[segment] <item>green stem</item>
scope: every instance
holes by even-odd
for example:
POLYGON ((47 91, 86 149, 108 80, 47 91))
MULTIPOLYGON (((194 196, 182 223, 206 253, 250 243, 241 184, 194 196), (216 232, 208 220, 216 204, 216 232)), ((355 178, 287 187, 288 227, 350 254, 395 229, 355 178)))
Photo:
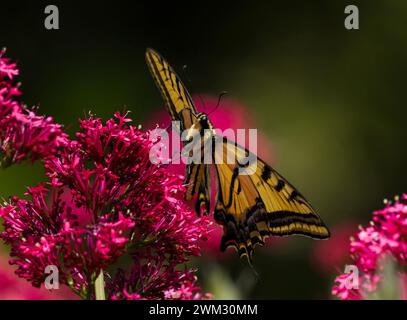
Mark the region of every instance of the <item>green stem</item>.
POLYGON ((105 294, 104 281, 104 277, 103 270, 101 270, 101 271, 97 278, 96 279, 94 286, 95 286, 95 294, 96 300, 106 300, 105 294))

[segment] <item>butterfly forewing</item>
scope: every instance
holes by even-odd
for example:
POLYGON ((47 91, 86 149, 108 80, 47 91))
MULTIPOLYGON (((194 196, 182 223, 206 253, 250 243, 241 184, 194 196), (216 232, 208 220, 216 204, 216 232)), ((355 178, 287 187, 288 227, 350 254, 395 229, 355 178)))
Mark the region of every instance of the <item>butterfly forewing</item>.
POLYGON ((193 100, 180 79, 172 68, 162 56, 152 49, 147 49, 146 54, 146 61, 152 75, 167 105, 173 121, 181 121, 182 130, 189 129, 192 125, 197 113, 193 100))

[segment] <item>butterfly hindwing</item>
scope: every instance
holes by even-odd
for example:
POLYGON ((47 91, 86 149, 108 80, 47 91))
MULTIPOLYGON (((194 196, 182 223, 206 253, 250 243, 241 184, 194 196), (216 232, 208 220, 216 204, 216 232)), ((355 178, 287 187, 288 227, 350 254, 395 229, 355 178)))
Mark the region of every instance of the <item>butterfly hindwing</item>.
POLYGON ((196 204, 196 211, 200 214, 203 208, 203 213, 206 214, 210 213, 211 208, 210 204, 211 194, 210 173, 210 168, 207 164, 205 167, 205 172, 202 180, 200 184, 198 192, 198 196, 196 204))
POLYGON ((192 163, 188 165, 186 174, 186 178, 185 182, 186 188, 185 199, 188 200, 192 200, 193 196, 198 192, 200 186, 203 182, 204 177, 205 173, 205 167, 207 167, 203 164, 200 164, 192 163))
POLYGON ((264 244, 264 240, 269 236, 283 236, 295 234, 300 234, 321 239, 329 237, 329 231, 315 211, 307 201, 291 184, 272 168, 258 158, 255 164, 254 173, 250 175, 238 175, 239 161, 228 165, 218 157, 226 158, 228 152, 235 154, 237 159, 244 157, 249 151, 232 142, 224 139, 222 150, 223 154, 215 154, 215 158, 221 163, 215 165, 218 176, 218 195, 215 207, 215 219, 225 228, 220 249, 224 250, 230 246, 235 247, 241 256, 246 255, 250 258, 255 244, 264 244))

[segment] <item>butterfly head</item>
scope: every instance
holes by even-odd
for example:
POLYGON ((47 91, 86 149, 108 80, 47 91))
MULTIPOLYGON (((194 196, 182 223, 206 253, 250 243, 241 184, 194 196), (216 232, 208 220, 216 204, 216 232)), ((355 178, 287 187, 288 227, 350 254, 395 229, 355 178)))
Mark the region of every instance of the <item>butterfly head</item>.
POLYGON ((200 124, 196 126, 200 128, 201 129, 213 129, 212 123, 210 121, 206 113, 199 113, 197 117, 197 120, 194 125, 198 122, 200 124))
POLYGON ((199 113, 196 117, 196 119, 190 128, 188 133, 187 136, 187 141, 191 141, 194 134, 198 134, 202 136, 205 132, 206 129, 207 131, 212 133, 213 131, 213 126, 208 117, 207 114, 203 113, 199 113))

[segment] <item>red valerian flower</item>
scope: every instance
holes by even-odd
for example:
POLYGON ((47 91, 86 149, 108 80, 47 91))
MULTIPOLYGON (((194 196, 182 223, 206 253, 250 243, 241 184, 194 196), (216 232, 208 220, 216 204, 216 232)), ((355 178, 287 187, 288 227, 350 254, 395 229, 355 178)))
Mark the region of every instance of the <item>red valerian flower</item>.
POLYGON ((35 108, 29 109, 16 99, 21 95, 19 88, 19 84, 14 84, 14 79, 19 73, 15 63, 10 62, 10 59, 4 57, 5 49, 0 52, 0 166, 5 167, 26 159, 33 161, 44 158, 52 154, 57 148, 65 143, 67 136, 62 130, 61 125, 53 123, 53 118, 37 115, 35 108))
MULTIPOLYGON (((407 195, 403 195, 400 201, 397 197, 394 203, 387 202, 385 208, 373 213, 373 220, 370 226, 363 228, 361 227, 355 238, 351 239, 350 250, 352 260, 354 264, 359 270, 358 287, 349 286, 350 280, 354 275, 353 273, 345 274, 341 275, 336 278, 332 293, 342 299, 365 299, 376 290, 380 282, 384 280, 380 264, 383 259, 388 256, 392 257, 401 268, 397 277, 402 282, 406 280, 404 269, 407 264, 407 195)), ((406 289, 406 283, 401 283, 400 287, 406 289)))
POLYGON ((7 264, 7 261, 4 256, 0 256, 0 300, 63 300, 70 299, 68 300, 78 299, 78 297, 66 287, 62 289, 62 287, 57 290, 48 290, 45 288, 38 289, 31 286, 28 282, 23 279, 16 277, 13 271, 13 267, 7 264))
POLYGON ((185 268, 184 270, 177 269, 176 263, 166 261, 165 257, 161 256, 157 256, 147 264, 141 264, 137 262, 134 263, 131 271, 128 275, 122 271, 118 272, 114 280, 110 285, 111 299, 115 300, 120 299, 136 300, 147 299, 187 300, 211 299, 211 294, 203 294, 200 288, 197 284, 197 279, 194 273, 194 270, 185 268))
POLYGON ((69 140, 59 124, 55 124, 50 117, 38 116, 35 109, 29 110, 16 99, 20 94, 19 85, 14 84, 14 78, 19 73, 16 65, 6 58, 3 50, 0 54, 0 165, 5 167, 27 159, 33 161, 41 158, 50 181, 28 188, 25 198, 11 197, 0 209, 0 215, 3 219, 4 231, 0 233, 0 238, 11 247, 11 264, 17 266, 16 275, 29 281, 36 287, 40 287, 47 278, 46 267, 57 266, 59 284, 66 284, 82 298, 94 298, 93 285, 102 270, 107 276, 107 296, 113 299, 131 299, 135 298, 156 299, 197 299, 206 297, 197 285, 193 270, 186 267, 191 257, 200 255, 200 243, 206 237, 210 223, 206 218, 198 218, 183 202, 183 177, 170 173, 164 168, 150 163, 149 152, 154 143, 148 132, 144 133, 130 124, 131 119, 119 113, 105 123, 92 116, 79 122, 82 130, 76 134, 76 140, 69 140), (117 269, 115 264, 120 258, 132 262, 130 267, 115 273, 117 269))
POLYGON ((50 190, 42 184, 34 188, 30 188, 26 194, 30 199, 26 200, 13 197, 9 203, 0 210, 4 223, 5 230, 0 236, 6 243, 11 245, 11 256, 16 257, 9 262, 18 266, 16 274, 32 282, 33 286, 40 287, 47 276, 44 269, 52 264, 59 268, 59 277, 61 282, 70 285, 79 292, 85 285, 86 289, 92 280, 93 274, 87 271, 99 270, 111 263, 125 251, 125 246, 128 240, 123 234, 131 229, 135 224, 128 218, 124 218, 120 213, 116 216, 103 215, 98 218, 98 224, 79 226, 76 223, 75 209, 71 207, 66 207, 66 203, 62 199, 62 190, 57 187, 50 190), (52 200, 49 205, 46 200, 48 196, 52 200), (64 214, 70 211, 70 215, 64 214))
POLYGON ((109 298, 169 298, 168 290, 183 291, 180 298, 186 298, 189 291, 191 297, 201 297, 197 286, 189 274, 191 270, 179 272, 179 266, 184 266, 191 257, 200 254, 200 241, 206 237, 208 221, 204 218, 199 218, 185 206, 182 200, 184 189, 181 176, 169 173, 166 169, 150 162, 149 152, 154 143, 149 136, 130 124, 131 119, 116 112, 115 117, 102 124, 101 119, 90 117, 79 122, 81 128, 76 140, 67 140, 63 148, 44 160, 47 175, 52 181, 27 190, 28 199, 13 198, 0 211, 5 229, 0 236, 11 247, 12 263, 18 266, 16 273, 38 287, 45 281, 44 269, 48 265, 58 266, 60 282, 68 285, 83 298, 94 298, 94 292, 90 290, 101 270, 109 274, 108 293, 109 298), (114 276, 114 264, 118 259, 129 256, 133 266, 128 270, 119 271, 119 276, 114 276))

